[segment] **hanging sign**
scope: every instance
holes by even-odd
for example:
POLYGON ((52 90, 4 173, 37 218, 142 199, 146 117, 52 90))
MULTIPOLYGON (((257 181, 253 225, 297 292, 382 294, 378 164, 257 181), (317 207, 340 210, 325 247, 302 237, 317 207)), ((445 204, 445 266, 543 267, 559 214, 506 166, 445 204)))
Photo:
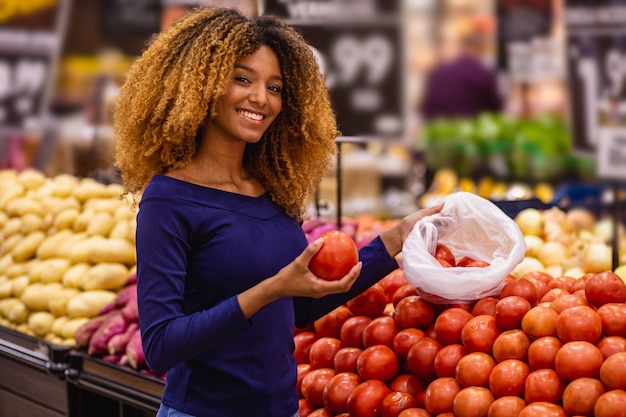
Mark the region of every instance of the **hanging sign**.
POLYGON ((26 125, 31 119, 41 117, 47 107, 57 61, 59 55, 69 9, 69 0, 4 0, 3 5, 0 9, 0 135, 18 134, 26 130, 26 125))
POLYGON ((334 0, 320 1, 298 0, 266 0, 261 12, 279 16, 303 34, 317 58, 324 76, 337 117, 338 126, 344 138, 402 139, 406 132, 405 120, 406 99, 402 57, 402 26, 400 16, 399 0, 390 1, 376 0, 334 0))
POLYGON ((584 153, 596 152, 598 172, 599 177, 626 179, 626 0, 573 0, 566 2, 565 17, 567 36, 567 61, 571 111, 575 150, 584 153))

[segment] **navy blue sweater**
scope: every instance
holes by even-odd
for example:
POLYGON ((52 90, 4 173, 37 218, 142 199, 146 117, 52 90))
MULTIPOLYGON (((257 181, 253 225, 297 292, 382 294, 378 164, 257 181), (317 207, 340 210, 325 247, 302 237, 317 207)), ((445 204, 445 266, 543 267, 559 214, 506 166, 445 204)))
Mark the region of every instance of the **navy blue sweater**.
POLYGON ((265 194, 256 198, 196 185, 161 175, 156 175, 143 194, 137 219, 137 273, 139 318, 146 361, 157 373, 166 372, 166 384, 162 403, 198 417, 288 417, 298 410, 298 401, 296 389, 297 367, 293 354, 293 326, 304 327, 358 294, 399 266, 388 253, 379 237, 359 252, 363 265, 361 275, 350 292, 321 298, 283 298, 265 306, 248 320, 244 317, 236 298, 237 294, 274 275, 301 253, 308 243, 297 221, 289 216, 265 194))

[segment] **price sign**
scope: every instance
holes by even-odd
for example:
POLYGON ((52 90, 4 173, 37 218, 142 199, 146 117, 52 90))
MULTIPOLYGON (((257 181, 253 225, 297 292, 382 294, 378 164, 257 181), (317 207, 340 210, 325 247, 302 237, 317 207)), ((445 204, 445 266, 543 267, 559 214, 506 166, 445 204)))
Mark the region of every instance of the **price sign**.
POLYGON ((582 152, 596 152, 598 157, 598 175, 606 177, 626 178, 624 166, 626 151, 626 1, 578 1, 568 2, 565 12, 566 25, 568 30, 567 52, 568 77, 570 90, 575 149, 582 152))
POLYGON ((405 113, 404 75, 402 63, 402 27, 398 15, 399 1, 350 0, 318 1, 275 0, 266 2, 263 12, 280 16, 302 33, 316 56, 325 80, 337 118, 339 129, 344 137, 383 139, 401 139, 405 133, 405 113))
POLYGON ((0 13, 0 134, 4 135, 23 132, 28 119, 40 116, 46 107, 57 57, 60 50, 63 30, 69 7, 69 0, 55 0, 27 2, 16 0, 7 0, 10 5, 4 5, 0 13))

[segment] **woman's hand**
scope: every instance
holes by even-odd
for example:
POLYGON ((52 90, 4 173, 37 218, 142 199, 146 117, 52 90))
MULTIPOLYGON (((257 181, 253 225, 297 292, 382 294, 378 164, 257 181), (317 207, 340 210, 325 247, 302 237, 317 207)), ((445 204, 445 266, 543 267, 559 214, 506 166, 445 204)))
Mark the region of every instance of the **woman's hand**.
POLYGON ((241 309, 248 318, 265 305, 281 297, 291 297, 295 296, 319 298, 327 295, 345 292, 351 288, 361 272, 362 263, 358 262, 343 278, 333 281, 328 281, 317 277, 310 271, 308 266, 311 259, 324 243, 323 239, 319 238, 307 246, 300 255, 282 269, 274 276, 241 293, 238 298, 241 309))
POLYGON ((444 203, 439 203, 438 205, 423 209, 418 210, 406 216, 402 219, 393 227, 383 232, 380 236, 387 250, 392 257, 394 257, 400 253, 405 240, 413 229, 416 223, 425 217, 438 213, 442 210, 444 203))

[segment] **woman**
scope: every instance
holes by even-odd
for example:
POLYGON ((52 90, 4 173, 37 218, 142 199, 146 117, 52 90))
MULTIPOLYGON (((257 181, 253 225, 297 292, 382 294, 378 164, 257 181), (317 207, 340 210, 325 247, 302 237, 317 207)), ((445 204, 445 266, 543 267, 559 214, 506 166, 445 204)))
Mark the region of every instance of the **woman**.
POLYGON ((233 9, 205 8, 191 11, 161 33, 135 62, 119 95, 115 113, 116 157, 127 192, 141 197, 137 222, 137 275, 140 324, 146 361, 155 372, 166 372, 167 381, 158 416, 285 417, 297 415, 298 401, 296 389, 297 367, 293 354, 293 326, 304 327, 363 291, 399 266, 394 258, 416 221, 441 209, 436 207, 411 214, 360 251, 360 262, 340 281, 319 280, 308 269, 308 262, 324 243, 320 239, 308 245, 301 227, 305 198, 325 176, 335 151, 336 123, 318 64, 303 38, 292 28, 272 16, 248 18, 233 9))

